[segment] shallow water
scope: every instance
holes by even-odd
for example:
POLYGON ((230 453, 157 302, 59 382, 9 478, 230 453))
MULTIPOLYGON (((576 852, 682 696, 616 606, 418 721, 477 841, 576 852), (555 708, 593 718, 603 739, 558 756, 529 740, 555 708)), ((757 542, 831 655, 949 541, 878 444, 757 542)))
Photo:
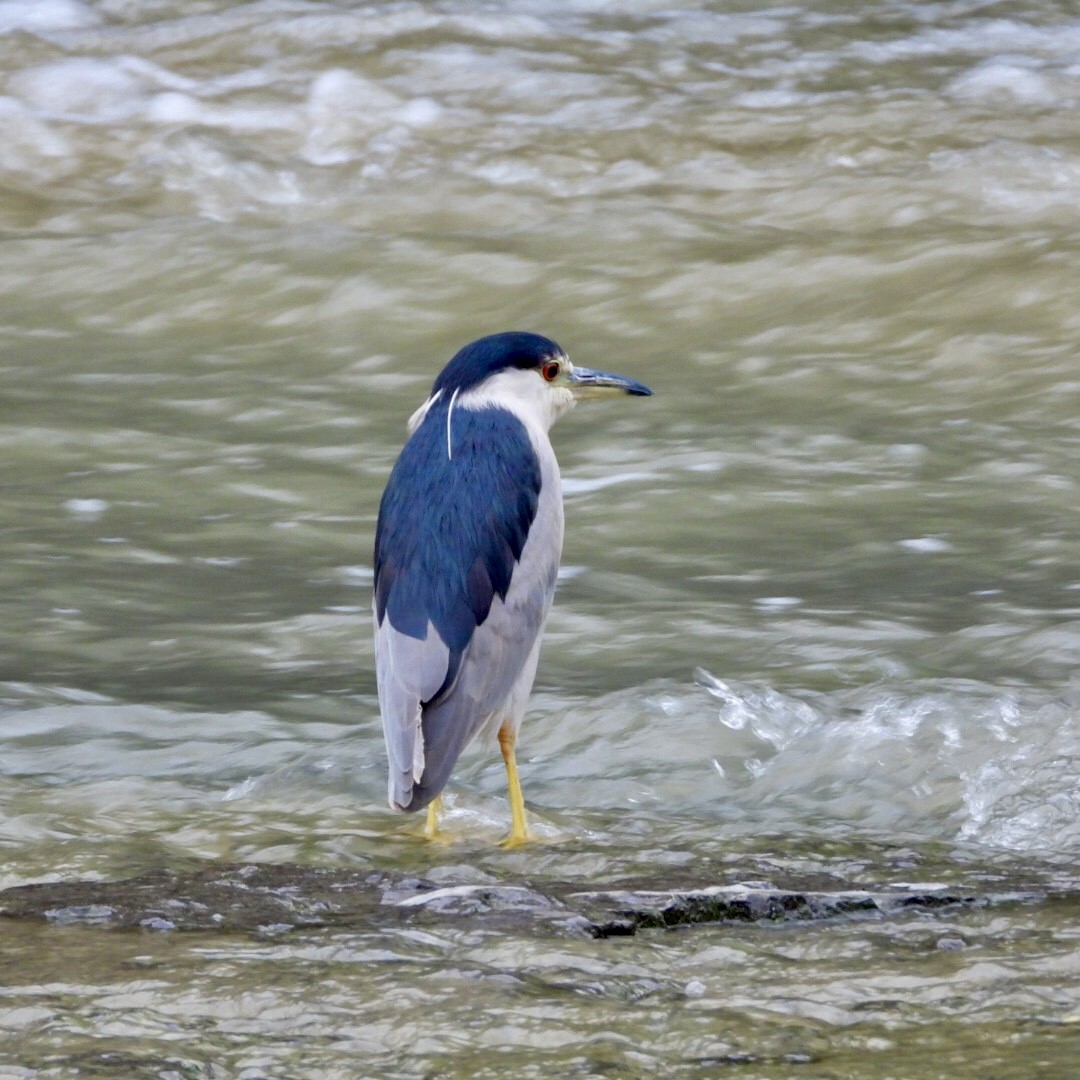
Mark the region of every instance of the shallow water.
MULTIPOLYGON (((1074 888, 1080 813, 1080 586, 1077 255, 1080 220, 1080 18, 1052 2, 797 4, 528 3, 152 2, 0 1, 0 445, 3 451, 0 680, 0 885, 130 873, 221 858, 390 869, 446 880, 762 879, 810 869, 848 880, 1024 881, 1059 895, 1074 888), (656 396, 579 408, 553 433, 565 476, 568 527, 563 572, 519 753, 538 846, 509 853, 493 845, 507 825, 502 766, 490 747, 469 752, 448 793, 451 846, 427 848, 387 809, 368 617, 374 513, 409 416, 452 351, 479 334, 514 327, 550 334, 578 361, 641 378, 656 396)), ((450 931, 314 932, 265 940, 1 925, 0 1076, 635 1076, 1068 1077, 1080 1042, 1075 899, 955 915, 768 930, 720 927, 595 943, 450 931)))

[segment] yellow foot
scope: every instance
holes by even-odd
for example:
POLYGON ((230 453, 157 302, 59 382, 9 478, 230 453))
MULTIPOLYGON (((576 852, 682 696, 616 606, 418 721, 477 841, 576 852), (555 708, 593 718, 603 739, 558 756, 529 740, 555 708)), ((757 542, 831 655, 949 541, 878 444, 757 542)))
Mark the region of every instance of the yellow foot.
POLYGON ((505 849, 511 849, 526 845, 532 841, 532 837, 526 828, 525 832, 519 833, 513 831, 499 843, 499 846, 505 849))

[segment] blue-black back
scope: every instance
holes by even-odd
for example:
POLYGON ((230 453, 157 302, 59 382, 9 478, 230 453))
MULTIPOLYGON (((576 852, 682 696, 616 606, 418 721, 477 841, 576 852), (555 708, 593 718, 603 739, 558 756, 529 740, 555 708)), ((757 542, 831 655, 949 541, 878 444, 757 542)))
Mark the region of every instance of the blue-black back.
POLYGON ((449 672, 434 701, 452 688, 462 656, 476 628, 486 620, 496 594, 504 600, 537 510, 541 484, 540 464, 523 423, 509 411, 495 407, 471 409, 457 405, 452 412, 452 458, 447 454, 447 401, 434 404, 404 448, 392 472, 381 502, 375 542, 375 606, 379 625, 387 618, 398 633, 423 640, 430 620, 450 652, 449 672))

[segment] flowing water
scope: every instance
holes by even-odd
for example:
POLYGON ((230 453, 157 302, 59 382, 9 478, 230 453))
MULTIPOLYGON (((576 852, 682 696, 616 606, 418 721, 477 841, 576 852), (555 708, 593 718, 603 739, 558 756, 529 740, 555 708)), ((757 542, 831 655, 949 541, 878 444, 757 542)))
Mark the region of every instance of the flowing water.
POLYGON ((627 2, 4 0, 0 4, 0 537, 0 884, 110 877, 223 860, 384 869, 445 881, 776 880, 802 872, 859 882, 1021 883, 1059 897, 956 914, 759 929, 724 925, 599 942, 453 926, 259 935, 130 933, 89 926, 0 925, 0 1077, 528 1077, 1071 1078, 1080 1046, 1080 964, 1076 861, 1080 846, 1080 418, 1080 15, 1055 0, 627 2), (387 807, 369 618, 373 518, 408 417, 449 355, 475 336, 512 327, 550 334, 578 361, 648 382, 656 396, 580 407, 553 431, 567 489, 565 561, 519 757, 537 845, 507 852, 503 767, 491 746, 469 751, 448 791, 450 844, 426 845, 387 807))

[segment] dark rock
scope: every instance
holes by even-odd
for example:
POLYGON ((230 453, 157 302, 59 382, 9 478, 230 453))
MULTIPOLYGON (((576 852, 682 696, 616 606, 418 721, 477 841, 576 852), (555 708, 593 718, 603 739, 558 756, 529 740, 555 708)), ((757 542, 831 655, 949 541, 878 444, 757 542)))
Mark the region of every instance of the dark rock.
POLYGON ((545 927, 551 932, 602 938, 633 935, 642 930, 666 929, 721 922, 741 924, 899 917, 911 912, 931 913, 1008 902, 1029 902, 1043 898, 1037 892, 985 893, 929 885, 829 891, 793 888, 758 882, 674 890, 649 888, 579 891, 566 885, 506 883, 439 884, 419 878, 377 873, 283 865, 215 864, 187 872, 160 871, 117 882, 81 881, 28 885, 0 891, 0 916, 161 931, 220 930, 229 928, 271 937, 306 927, 385 925, 401 921, 481 921, 492 928, 545 927))
POLYGON ((771 922, 801 920, 822 920, 841 917, 881 917, 914 908, 927 910, 969 906, 990 902, 990 898, 945 889, 912 893, 894 890, 873 891, 800 892, 742 884, 679 892, 593 892, 572 894, 566 898, 569 904, 582 907, 592 916, 597 937, 623 935, 647 928, 665 928, 709 922, 771 922))

